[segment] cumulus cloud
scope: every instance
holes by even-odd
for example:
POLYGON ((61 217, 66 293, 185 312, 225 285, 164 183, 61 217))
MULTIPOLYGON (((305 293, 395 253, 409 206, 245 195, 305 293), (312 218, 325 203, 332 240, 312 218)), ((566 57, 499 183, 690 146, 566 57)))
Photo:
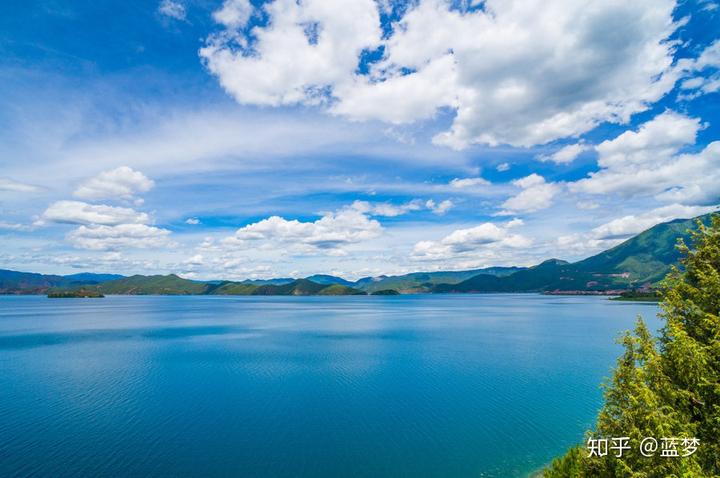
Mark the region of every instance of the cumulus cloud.
POLYGON ((78 201, 70 201, 65 200, 58 201, 50 205, 41 216, 41 221, 70 224, 101 225, 138 224, 145 224, 151 221, 149 217, 146 213, 136 211, 129 208, 104 205, 94 205, 78 201))
POLYGON ((198 218, 192 217, 187 219, 186 219, 185 223, 189 225, 198 225, 200 224, 200 220, 198 218))
MULTIPOLYGON (((315 104, 322 100, 325 87, 351 81, 357 68, 359 55, 366 49, 373 49, 378 45, 381 34, 378 12, 374 0, 342 0, 330 2, 319 0, 300 2, 293 0, 279 0, 263 5, 264 13, 270 18, 266 27, 254 27, 252 46, 236 48, 238 35, 231 31, 211 37, 200 53, 210 71, 218 77, 223 87, 242 104, 282 105, 302 102, 315 104)), ((224 23, 224 6, 216 15, 216 19, 224 23)))
POLYGON ((561 188, 558 184, 546 182, 544 178, 534 173, 521 179, 514 180, 512 184, 522 189, 520 193, 508 199, 502 203, 503 210, 498 214, 503 215, 508 215, 520 212, 534 212, 549 207, 552 203, 553 199, 559 192, 561 188))
POLYGON ((509 232, 510 228, 522 225, 519 223, 510 221, 509 223, 503 224, 486 223, 470 228, 456 230, 438 241, 421 241, 415 244, 411 256, 413 260, 428 260, 433 261, 454 259, 458 257, 476 254, 483 249, 497 250, 499 248, 524 248, 530 246, 532 241, 524 236, 509 232))
POLYGON ((537 158, 543 162, 550 161, 559 164, 567 164, 573 162, 580 154, 588 149, 586 145, 579 143, 576 144, 568 145, 549 155, 541 155, 537 158))
POLYGON ((194 255, 188 258, 183 261, 183 264, 187 266, 199 266, 204 264, 204 259, 203 255, 199 254, 194 255))
POLYGON ((504 172, 509 170, 510 168, 510 164, 506 162, 499 164, 496 168, 497 171, 500 172, 504 172))
POLYGON ((162 0, 158 7, 158 12, 163 15, 173 18, 177 20, 186 20, 186 10, 183 4, 179 2, 172 0, 162 0))
POLYGON ((340 255, 345 254, 344 247, 378 237, 382 232, 382 227, 378 221, 370 218, 362 212, 348 206, 336 212, 327 213, 317 220, 305 222, 297 220, 290 220, 277 216, 273 216, 255 223, 250 224, 237 230, 234 235, 222 241, 224 245, 241 249, 247 249, 255 247, 282 245, 289 251, 309 253, 322 253, 332 255, 340 255))
POLYGON ((427 208, 431 210, 435 214, 440 215, 444 214, 454 207, 454 203, 450 200, 444 200, 438 203, 431 199, 425 202, 427 208))
POLYGON ((90 200, 111 199, 131 199, 135 194, 147 192, 154 186, 154 182, 142 173, 134 170, 127 166, 123 166, 109 171, 105 171, 81 184, 74 192, 73 195, 78 198, 90 200))
POLYGON ((590 173, 589 177, 568 185, 572 191, 594 194, 606 194, 615 193, 625 197, 650 195, 662 201, 690 204, 706 204, 717 203, 720 198, 720 141, 712 142, 699 152, 683 154, 682 149, 695 143, 697 134, 703 127, 700 120, 670 111, 657 116, 634 131, 627 131, 614 139, 605 141, 596 147, 599 155, 598 165, 602 168, 597 172, 590 173))
POLYGON ((489 186, 491 183, 483 178, 479 177, 473 178, 456 178, 450 181, 450 186, 458 189, 475 187, 480 186, 489 186))
POLYGON ((325 104, 330 112, 354 119, 406 123, 433 117, 441 107, 456 111, 451 129, 435 137, 436 143, 460 149, 476 143, 528 146, 579 135, 606 121, 623 123, 664 96, 692 68, 673 66, 674 42, 667 40, 678 27, 672 16, 676 3, 672 0, 605 1, 539 0, 487 0, 481 9, 469 9, 446 0, 421 0, 411 6, 384 36, 379 22, 382 5, 371 0, 343 0, 338 2, 277 0, 258 7, 269 21, 248 33, 239 31, 252 13, 247 2, 228 0, 213 17, 227 29, 210 37, 200 53, 208 68, 239 103, 264 105, 325 104), (381 58, 364 65, 363 53, 381 51, 381 58))
POLYGON ((114 250, 132 248, 153 248, 166 246, 170 244, 169 237, 171 231, 143 224, 120 224, 115 226, 99 225, 82 226, 70 232, 67 237, 70 243, 79 248, 95 250, 114 250))
POLYGON ((213 13, 213 19, 218 23, 230 29, 240 28, 244 27, 253 12, 253 8, 249 0, 226 0, 223 4, 221 8, 213 13))
POLYGON ((19 182, 8 178, 0 177, 0 191, 7 191, 14 192, 27 193, 36 192, 41 189, 36 186, 19 182))

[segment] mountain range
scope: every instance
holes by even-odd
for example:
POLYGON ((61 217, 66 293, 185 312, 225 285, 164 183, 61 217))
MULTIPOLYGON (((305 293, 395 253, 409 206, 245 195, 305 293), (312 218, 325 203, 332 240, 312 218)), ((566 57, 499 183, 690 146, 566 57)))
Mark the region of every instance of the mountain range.
POLYGON ((552 258, 532 267, 496 267, 459 271, 417 272, 403 275, 368 277, 353 281, 330 275, 319 274, 300 279, 282 278, 264 280, 228 281, 196 281, 185 279, 173 274, 148 276, 136 275, 128 277, 112 274, 99 274, 85 273, 62 276, 0 270, 0 294, 41 294, 62 289, 70 290, 80 288, 106 294, 159 295, 352 295, 372 293, 383 295, 396 291, 402 293, 542 292, 547 293, 615 293, 627 290, 638 290, 654 288, 681 256, 675 246, 680 238, 687 240, 696 219, 708 223, 710 214, 695 219, 679 219, 657 225, 625 241, 619 245, 583 260, 574 263, 552 258))

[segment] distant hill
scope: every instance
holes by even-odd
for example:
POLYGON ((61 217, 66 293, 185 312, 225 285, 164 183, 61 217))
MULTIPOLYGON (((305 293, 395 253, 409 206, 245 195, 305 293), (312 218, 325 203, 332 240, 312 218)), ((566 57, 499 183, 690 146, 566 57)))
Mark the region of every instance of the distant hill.
MULTIPOLYGON (((675 246, 679 238, 689 239, 688 230, 695 227, 694 219, 680 219, 657 225, 608 250, 581 261, 573 263, 552 259, 530 268, 502 277, 481 274, 455 284, 439 284, 431 290, 436 293, 491 292, 564 292, 581 291, 600 292, 631 289, 655 286, 667 274, 671 266, 678 263, 680 255, 675 246)), ((705 222, 709 222, 710 214, 699 218, 705 222)))
POLYGON ((338 284, 351 287, 356 284, 340 277, 329 275, 317 274, 304 278, 307 280, 320 284, 327 284, 325 285, 334 284, 338 284))
POLYGON ((83 285, 93 285, 124 277, 120 275, 83 273, 64 276, 13 271, 0 269, 0 294, 45 294, 50 288, 65 287, 73 287, 83 285))
POLYGON ((248 283, 227 281, 218 283, 190 281, 172 274, 148 276, 136 275, 96 285, 91 289, 103 294, 114 295, 290 295, 299 296, 322 295, 365 295, 363 291, 339 284, 320 284, 304 279, 295 280, 287 284, 278 285, 272 284, 256 285, 248 283))
POLYGON ((173 274, 168 275, 157 275, 149 276, 137 275, 103 283, 95 287, 104 294, 119 295, 192 295, 205 293, 209 288, 214 287, 210 284, 187 280, 173 274))
POLYGON ((382 290, 394 290, 406 293, 418 293, 431 291, 435 285, 442 284, 453 284, 458 283, 470 278, 481 274, 485 274, 495 276, 506 276, 525 269, 521 267, 491 267, 480 269, 456 271, 418 272, 395 276, 382 276, 375 278, 363 278, 352 284, 355 287, 360 288, 370 293, 382 290))
POLYGON ((281 285, 291 283, 297 279, 291 278, 272 278, 270 279, 257 279, 247 280, 241 281, 242 284, 259 285, 266 285, 270 284, 277 285, 281 285))
POLYGON ((101 283, 113 280, 121 279, 125 276, 117 274, 102 274, 90 273, 86 272, 84 273, 80 273, 69 275, 62 276, 71 280, 75 282, 79 282, 88 284, 97 283, 101 283))
POLYGON ((52 287, 61 287, 65 285, 70 285, 71 281, 61 276, 21 272, 9 270, 0 270, 0 291, 4 294, 22 294, 20 293, 32 294, 43 293, 52 287))

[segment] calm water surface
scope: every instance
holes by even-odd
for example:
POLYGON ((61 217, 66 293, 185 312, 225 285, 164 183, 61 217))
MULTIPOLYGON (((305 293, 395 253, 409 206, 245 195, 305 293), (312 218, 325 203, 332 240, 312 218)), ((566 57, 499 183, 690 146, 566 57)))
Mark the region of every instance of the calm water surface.
POLYGON ((656 305, 612 302, 600 297, 555 297, 535 295, 454 295, 450 296, 351 297, 110 297, 103 299, 49 299, 42 297, 0 297, 0 476, 204 476, 281 477, 517 477, 528 475, 583 437, 601 404, 600 381, 607 375, 620 350, 613 340, 641 314, 657 330, 656 305))

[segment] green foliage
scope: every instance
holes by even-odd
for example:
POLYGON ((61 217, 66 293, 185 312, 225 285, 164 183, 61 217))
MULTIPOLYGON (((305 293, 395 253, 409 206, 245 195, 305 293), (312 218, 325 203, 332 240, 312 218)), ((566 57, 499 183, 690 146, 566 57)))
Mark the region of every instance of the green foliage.
POLYGON ((621 340, 624 350, 612 377, 604 386, 605 403, 598 417, 596 429, 588 435, 596 438, 629 436, 636 445, 645 437, 695 437, 701 440, 697 452, 685 458, 643 457, 635 446, 620 458, 611 453, 607 456, 590 458, 583 447, 572 448, 566 455, 555 460, 544 472, 544 477, 628 477, 639 478, 662 477, 720 477, 720 317, 720 216, 715 215, 708 227, 699 220, 691 233, 692 251, 681 238, 678 246, 683 270, 674 266, 662 284, 662 317, 666 323, 658 339, 653 338, 642 320, 638 319, 634 333, 627 333, 621 340))
POLYGON ((658 290, 627 290, 629 291, 622 292, 620 296, 611 298, 611 300, 622 301, 643 301, 656 302, 662 299, 658 290))

